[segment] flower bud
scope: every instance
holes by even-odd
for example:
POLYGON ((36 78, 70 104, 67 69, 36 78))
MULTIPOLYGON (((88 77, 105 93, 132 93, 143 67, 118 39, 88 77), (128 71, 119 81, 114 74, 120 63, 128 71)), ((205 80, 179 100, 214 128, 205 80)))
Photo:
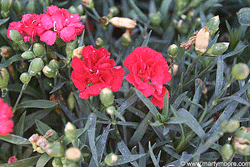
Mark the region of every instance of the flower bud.
POLYGON ((162 16, 159 10, 157 13, 151 13, 149 14, 149 18, 152 24, 152 25, 157 26, 159 26, 161 24, 162 16))
POLYGON ((18 32, 20 31, 14 30, 10 30, 9 35, 9 36, 11 39, 12 40, 15 42, 19 42, 19 41, 23 40, 23 39, 20 33, 18 32))
POLYGON ((69 6, 71 7, 67 10, 72 14, 78 14, 77 11, 77 9, 73 6, 69 6))
POLYGON ((42 57, 45 53, 46 55, 46 50, 44 46, 45 45, 43 45, 39 43, 35 43, 33 46, 33 50, 34 54, 38 57, 42 57))
POLYGON ((80 15, 78 16, 82 16, 84 14, 84 10, 82 4, 79 4, 76 9, 78 14, 80 15))
POLYGON ((0 88, 2 89, 6 89, 8 84, 10 75, 9 74, 8 70, 5 68, 1 68, 0 71, 0 88))
POLYGON ((35 58, 35 56, 33 52, 29 50, 24 52, 23 52, 21 56, 23 58, 29 60, 35 58))
POLYGON ((174 59, 174 57, 175 59, 178 54, 178 46, 175 44, 171 44, 173 45, 170 45, 167 51, 168 55, 172 58, 174 59))
POLYGON ((55 59, 52 59, 49 63, 49 65, 52 69, 57 70, 59 70, 60 66, 59 62, 55 59))
POLYGON ((43 69, 44 65, 44 63, 42 59, 40 58, 36 58, 32 60, 29 67, 28 72, 31 76, 34 76, 43 69))
POLYGON ((87 8, 91 9, 92 11, 94 9, 94 5, 93 0, 82 0, 83 5, 87 8))
POLYGON ((220 20, 218 15, 214 17, 209 20, 206 26, 207 26, 210 31, 210 35, 216 34, 214 33, 217 32, 219 28, 220 20))
POLYGON ((227 132, 232 133, 236 131, 240 126, 240 125, 239 121, 235 120, 229 120, 226 127, 227 132))
POLYGON ((63 164, 63 167, 77 167, 76 163, 72 161, 68 160, 65 158, 65 160, 61 160, 63 164))
POLYGON ((2 46, 0 49, 0 55, 3 57, 9 58, 10 57, 14 54, 13 49, 12 51, 11 47, 7 46, 2 46))
POLYGON ((78 149, 80 148, 72 147, 68 149, 67 149, 65 153, 66 158, 69 160, 76 162, 78 162, 82 157, 81 151, 78 149))
POLYGON ((114 106, 110 106, 106 108, 106 110, 107 114, 112 115, 114 114, 116 110, 114 106))
POLYGON ((27 4, 26 9, 27 13, 28 13, 32 14, 36 12, 36 4, 35 0, 29 0, 27 4))
POLYGON ((113 6, 109 8, 109 12, 111 15, 113 17, 117 15, 118 15, 119 11, 119 9, 115 6, 113 6))
POLYGON ((67 101, 68 107, 71 111, 73 111, 75 107, 75 99, 73 93, 74 92, 71 92, 68 97, 67 101))
POLYGON ((75 48, 76 48, 78 44, 77 40, 75 40, 66 44, 66 51, 67 57, 72 58, 73 58, 73 52, 75 48))
POLYGON ((10 16, 12 11, 12 7, 14 3, 14 1, 12 0, 1 0, 1 14, 3 18, 6 18, 10 16))
POLYGON ((71 141, 75 141, 76 139, 76 129, 75 125, 69 122, 68 122, 65 127, 64 132, 65 132, 65 136, 71 141))
POLYGON ((19 0, 15 0, 13 8, 16 14, 19 18, 21 18, 23 14, 23 5, 19 0))
POLYGON ((55 78, 56 76, 56 70, 47 65, 45 66, 44 66, 43 70, 42 70, 45 76, 49 78, 55 78))
POLYGON ((233 149, 232 145, 228 144, 224 144, 226 145, 223 145, 221 149, 221 153, 223 160, 223 161, 227 161, 232 157, 234 153, 234 149, 233 149))
POLYGON ((62 146, 61 142, 57 141, 55 141, 51 144, 50 145, 48 150, 46 150, 47 154, 53 157, 60 157, 64 156, 65 151, 63 146, 62 146))
POLYGON ((26 73, 22 73, 20 76, 20 79, 23 84, 29 83, 31 79, 31 77, 29 73, 25 72, 26 73))
POLYGON ((104 47, 104 43, 102 39, 101 38, 97 38, 96 41, 96 46, 97 48, 101 48, 104 47))
POLYGON ((124 47, 128 47, 130 45, 131 41, 130 34, 129 30, 126 30, 126 31, 122 36, 121 40, 122 44, 124 47))
POLYGON ((203 27, 205 28, 200 29, 196 36, 195 43, 195 50, 198 55, 202 55, 207 49, 209 42, 209 29, 207 27, 203 27))
POLYGON ((242 127, 240 127, 235 133, 235 137, 241 137, 247 139, 249 142, 250 140, 250 128, 242 127))
POLYGON ((205 56, 210 56, 214 57, 212 56, 217 56, 222 54, 228 49, 229 43, 227 42, 220 42, 222 43, 217 43, 212 45, 207 51, 205 54, 205 56))
POLYGON ((52 162, 52 166, 55 167, 63 167, 63 165, 60 159, 61 158, 54 158, 52 162))
POLYGON ((238 154, 246 156, 250 155, 250 144, 249 140, 246 139, 241 137, 235 137, 234 140, 234 144, 233 142, 234 146, 234 149, 236 154, 238 154))
POLYGON ((108 154, 105 158, 104 161, 108 166, 112 166, 113 165, 117 162, 118 158, 118 156, 116 154, 112 153, 108 154))
POLYGON ((239 80, 243 80, 247 78, 249 74, 249 66, 248 68, 247 64, 243 63, 239 63, 235 65, 234 66, 232 69, 232 75, 235 79, 239 80))
POLYGON ((82 52, 82 51, 85 46, 81 46, 83 47, 79 47, 75 49, 74 48, 73 55, 74 56, 75 56, 79 58, 80 59, 83 57, 82 52))
POLYGON ((136 25, 137 25, 136 20, 129 19, 129 18, 118 17, 114 17, 110 19, 109 22, 110 23, 114 26, 120 28, 130 29, 134 29, 136 25))
POLYGON ((113 104, 114 102, 114 96, 112 90, 108 88, 105 88, 101 90, 100 97, 101 103, 106 107, 107 107, 113 104))

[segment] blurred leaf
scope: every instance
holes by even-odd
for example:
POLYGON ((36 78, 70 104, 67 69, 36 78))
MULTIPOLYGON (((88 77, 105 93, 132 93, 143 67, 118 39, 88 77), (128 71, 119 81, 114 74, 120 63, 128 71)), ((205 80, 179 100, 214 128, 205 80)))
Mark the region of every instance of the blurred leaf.
MULTIPOLYGON (((123 141, 121 141, 117 143, 117 147, 119 151, 120 151, 123 156, 130 155, 132 155, 130 151, 126 145, 123 141)), ((130 162, 133 166, 138 167, 139 167, 136 161, 132 162, 130 162)))
POLYGON ((24 108, 51 108, 55 107, 57 103, 54 102, 49 100, 30 100, 23 102, 18 105, 17 109, 24 108))
POLYGON ((7 134, 9 135, 5 136, 0 135, 0 140, 3 140, 13 144, 19 145, 23 145, 30 144, 29 140, 28 140, 25 138, 12 134, 7 134))
POLYGON ((234 95, 226 97, 219 99, 220 100, 233 100, 242 104, 249 106, 250 105, 249 101, 246 100, 238 96, 232 96, 234 95))
MULTIPOLYGON (((22 137, 24 132, 24 125, 26 113, 26 111, 25 111, 20 118, 18 122, 14 127, 14 130, 15 134, 22 137)), ((21 157, 22 153, 22 147, 20 146, 17 147, 18 157, 21 157)))
POLYGON ((85 32, 85 28, 82 33, 78 47, 82 47, 83 45, 85 32))
MULTIPOLYGON (((40 134, 45 135, 47 131, 53 129, 44 123, 38 120, 35 120, 36 125, 40 134)), ((53 136, 49 137, 54 140, 58 139, 58 135, 56 131, 53 130, 53 136)))
MULTIPOLYGON (((148 157, 144 156, 140 158, 139 161, 139 166, 142 167, 146 167, 146 162, 147 158, 148 157)), ((143 147, 139 141, 139 154, 145 154, 144 148, 143 147)))
MULTIPOLYGON (((37 90, 32 87, 28 85, 24 91, 24 92, 22 93, 27 94, 33 97, 38 98, 42 98, 41 93, 40 94, 37 90)), ((16 92, 20 92, 22 88, 23 84, 9 84, 7 88, 8 88, 9 91, 16 92)))
POLYGON ((8 18, 2 19, 0 19, 0 26, 7 22, 10 18, 9 16, 8 18))
POLYGON ((172 1, 173 0, 162 0, 161 6, 160 7, 160 11, 162 15, 162 20, 165 21, 163 20, 167 19, 168 14, 168 10, 172 1))
POLYGON ((237 54, 243 51, 247 46, 242 47, 241 49, 235 50, 226 54, 222 55, 223 59, 225 59, 232 56, 237 54))
POLYGON ((142 157, 146 155, 147 154, 139 154, 137 155, 116 155, 118 156, 118 160, 117 161, 113 166, 125 164, 129 162, 131 162, 141 158, 142 157))
POLYGON ((250 8, 243 8, 241 9, 237 12, 238 20, 241 25, 250 26, 250 8))
POLYGON ((138 8, 133 0, 128 0, 129 3, 137 14, 138 14, 138 17, 145 23, 146 23, 148 19, 146 15, 138 8))
POLYGON ((38 156, 31 157, 29 158, 16 161, 16 162, 4 164, 1 164, 1 167, 25 167, 35 165, 38 160, 41 156, 42 155, 38 155, 38 156))
POLYGON ((39 158, 39 160, 37 162, 36 167, 44 167, 52 157, 45 153, 39 158))
POLYGON ((159 165, 155 156, 153 152, 153 150, 151 146, 151 142, 149 142, 149 150, 150 156, 152 160, 155 167, 160 167, 160 165, 159 165))
POLYGON ((147 36, 143 42, 141 46, 144 47, 142 46, 147 46, 152 32, 152 31, 151 29, 147 36))
POLYGON ((58 82, 53 88, 50 92, 50 94, 53 93, 61 88, 65 83, 66 82, 58 82))
POLYGON ((18 55, 15 55, 9 58, 7 61, 2 64, 0 64, 0 68, 5 68, 12 64, 14 62, 21 61, 19 60, 24 60, 21 56, 21 54, 16 54, 18 55))

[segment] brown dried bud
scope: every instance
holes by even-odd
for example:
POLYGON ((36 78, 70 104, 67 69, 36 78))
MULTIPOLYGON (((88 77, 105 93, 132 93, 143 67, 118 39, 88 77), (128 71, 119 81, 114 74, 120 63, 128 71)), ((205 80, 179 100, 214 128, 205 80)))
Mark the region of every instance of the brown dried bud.
POLYGON ((39 135, 37 134, 33 134, 29 139, 29 140, 31 143, 35 143, 39 138, 39 135))
POLYGON ((82 51, 85 46, 81 46, 83 47, 79 47, 75 49, 74 48, 73 55, 74 56, 75 56, 79 58, 80 60, 83 56, 82 55, 82 51))
POLYGON ((119 28, 134 29, 136 25, 137 25, 136 20, 134 20, 127 18, 118 17, 114 17, 110 19, 109 22, 110 23, 114 26, 119 28))
POLYGON ((209 34, 210 32, 208 28, 207 27, 203 27, 205 28, 199 29, 201 30, 197 33, 195 43, 195 49, 197 53, 197 54, 201 55, 206 52, 209 42, 209 34))
POLYGON ((109 24, 109 19, 105 16, 101 17, 100 16, 99 20, 101 24, 105 26, 109 24))
MULTIPOLYGON (((207 94, 207 87, 204 85, 202 92, 202 94, 205 94, 203 95, 207 94)), ((197 78, 198 83, 201 87, 203 85, 203 81, 199 78, 197 78)))

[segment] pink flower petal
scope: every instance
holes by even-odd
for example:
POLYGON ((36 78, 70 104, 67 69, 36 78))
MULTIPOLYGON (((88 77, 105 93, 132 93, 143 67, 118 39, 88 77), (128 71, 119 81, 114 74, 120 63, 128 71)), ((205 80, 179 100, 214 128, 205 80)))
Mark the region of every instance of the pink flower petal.
POLYGON ((40 40, 48 44, 49 45, 53 45, 55 43, 57 35, 56 34, 56 33, 50 30, 45 32, 40 36, 40 40))

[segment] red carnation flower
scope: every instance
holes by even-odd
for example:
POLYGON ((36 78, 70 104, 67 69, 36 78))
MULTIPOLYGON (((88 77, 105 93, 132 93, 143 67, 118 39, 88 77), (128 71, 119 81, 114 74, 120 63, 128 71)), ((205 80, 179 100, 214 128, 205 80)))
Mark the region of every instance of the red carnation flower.
POLYGON ((11 107, 10 108, 6 102, 5 104, 1 98, 0 100, 0 135, 4 135, 4 136, 8 134, 13 131, 14 124, 13 120, 9 119, 12 117, 13 117, 13 116, 12 112, 11 107))
POLYGON ((163 107, 163 104, 164 96, 167 90, 163 85, 171 80, 171 76, 169 72, 168 71, 168 65, 161 53, 151 49, 147 47, 137 47, 133 52, 128 55, 124 62, 124 66, 128 68, 130 70, 130 74, 127 75, 126 78, 127 81, 132 84, 139 90, 147 97, 153 95, 151 102, 161 108, 163 107))
POLYGON ((72 71, 71 78, 73 81, 75 86, 81 91, 79 95, 80 98, 87 99, 91 96, 100 94, 101 89, 105 88, 109 88, 113 91, 117 91, 122 87, 123 76, 125 72, 121 66, 114 67, 115 63, 113 59, 110 59, 110 53, 103 48, 96 49, 92 46, 87 46, 83 48, 82 52, 83 58, 82 60, 76 57, 73 58, 71 65, 74 70, 72 71))
POLYGON ((11 156, 10 158, 9 156, 8 163, 12 163, 17 161, 19 160, 15 157, 17 156, 11 156))
POLYGON ((48 7, 47 11, 45 11, 45 13, 40 15, 41 19, 41 23, 37 29, 40 40, 45 42, 49 45, 53 45, 55 43, 57 36, 61 36, 59 37, 66 42, 70 42, 71 40, 75 40, 76 36, 81 34, 84 27, 80 21, 80 16, 77 14, 71 14, 65 9, 61 9, 56 6, 52 5, 52 6, 48 7))

